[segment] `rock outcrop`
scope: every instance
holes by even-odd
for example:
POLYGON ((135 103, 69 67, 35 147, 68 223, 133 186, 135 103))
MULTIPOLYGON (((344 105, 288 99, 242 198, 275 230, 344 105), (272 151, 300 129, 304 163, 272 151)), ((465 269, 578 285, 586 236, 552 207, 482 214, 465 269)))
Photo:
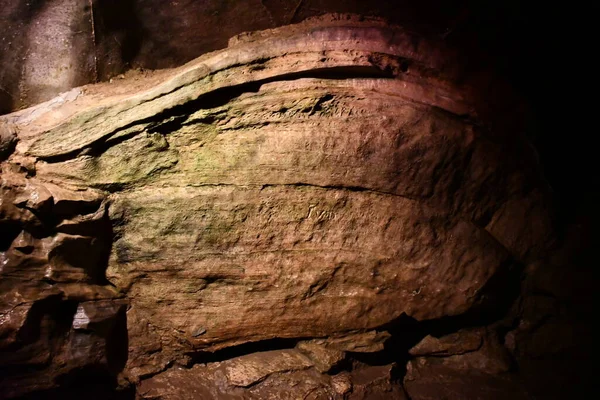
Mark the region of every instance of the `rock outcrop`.
MULTIPOLYGON (((0 206, 1 337, 3 394, 13 396, 98 374, 117 385, 136 384, 141 398, 187 398, 182 389, 215 397, 284 398, 285 387, 296 388, 290 398, 345 398, 404 397, 399 377, 404 364, 369 365, 369 355, 390 351, 389 343, 406 320, 429 327, 448 320, 457 330, 502 319, 519 292, 519 274, 553 242, 552 223, 545 188, 531 150, 518 132, 489 129, 485 88, 465 74, 452 52, 380 21, 334 16, 234 38, 227 49, 209 54, 176 69, 129 76, 118 83, 89 86, 50 102, 0 118, 2 132, 15 132, 18 143, 3 133, 2 194, 0 206), (211 356, 232 350, 231 358, 211 356)), ((503 373, 504 354, 492 328, 447 334, 466 335, 458 346, 452 337, 427 337, 419 344, 406 342, 404 350, 422 370, 433 357, 450 356, 442 368, 482 365, 485 373, 503 373)), ((414 373, 406 382, 416 388, 414 373)))

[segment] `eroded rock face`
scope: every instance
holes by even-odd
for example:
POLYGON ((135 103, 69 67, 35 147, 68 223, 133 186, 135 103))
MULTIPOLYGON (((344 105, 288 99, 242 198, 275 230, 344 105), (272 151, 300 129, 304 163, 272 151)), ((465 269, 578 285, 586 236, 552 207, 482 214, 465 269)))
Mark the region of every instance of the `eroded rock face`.
MULTIPOLYGON (((145 398, 183 398, 171 381, 198 379, 196 391, 260 397, 272 382, 313 382, 302 390, 335 398, 370 390, 368 367, 335 372, 347 353, 381 352, 390 327, 406 317, 422 322, 489 312, 513 298, 514 284, 523 263, 530 263, 552 242, 552 227, 546 202, 545 192, 530 151, 517 133, 489 132, 479 112, 481 94, 452 62, 452 53, 381 22, 336 16, 235 38, 226 50, 206 55, 180 68, 124 80, 119 86, 95 85, 66 97, 1 118, 0 123, 17 134, 18 144, 2 168, 2 348, 23 357, 2 359, 5 365, 44 365, 47 381, 32 383, 40 373, 26 368, 5 378, 12 393, 53 386, 72 369, 91 365, 142 387, 145 398), (297 349, 259 355, 256 362, 243 358, 157 374, 175 365, 189 367, 210 351, 272 339, 308 340, 297 349), (517 220, 520 228, 508 229, 517 220)), ((429 340, 414 348, 415 356, 455 351, 452 339, 429 340)), ((387 389, 402 399, 401 387, 387 389)))

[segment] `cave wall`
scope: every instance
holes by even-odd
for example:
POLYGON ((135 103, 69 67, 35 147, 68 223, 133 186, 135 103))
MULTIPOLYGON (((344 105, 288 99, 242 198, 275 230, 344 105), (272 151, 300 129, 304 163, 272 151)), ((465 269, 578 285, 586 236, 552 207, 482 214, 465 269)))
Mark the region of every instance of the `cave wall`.
POLYGON ((2 35, 0 39, 0 113, 5 113, 45 101, 76 86, 110 79, 132 68, 156 69, 178 66, 204 53, 226 47, 229 38, 242 32, 271 28, 296 22, 329 12, 348 12, 368 16, 379 16, 421 32, 436 35, 443 35, 464 19, 464 2, 456 2, 451 5, 432 0, 417 3, 409 1, 367 2, 352 0, 302 0, 296 1, 260 0, 228 1, 212 0, 194 1, 129 0, 123 1, 99 0, 80 1, 72 0, 51 1, 1 0, 0 5, 0 24, 2 35))
POLYGON ((480 76, 470 77, 456 61, 456 51, 376 19, 336 14, 296 25, 233 37, 225 50, 205 55, 177 69, 131 75, 115 82, 70 90, 69 95, 1 118, 2 136, 18 142, 4 154, 10 158, 2 165, 3 193, 3 359, 5 392, 13 395, 54 388, 85 373, 87 381, 98 374, 125 387, 133 385, 141 398, 179 398, 195 385, 172 389, 171 379, 202 383, 199 390, 218 391, 217 398, 243 391, 245 397, 286 389, 288 372, 310 370, 316 380, 305 391, 324 391, 336 399, 359 393, 360 374, 386 359, 389 363, 375 380, 402 399, 405 387, 413 398, 424 398, 422 377, 437 376, 437 368, 463 370, 491 377, 510 373, 510 348, 504 347, 505 335, 519 336, 512 307, 520 295, 520 275, 555 245, 552 207, 547 186, 524 134, 493 125, 488 102, 482 102, 481 89, 500 84, 490 74, 488 85, 482 87, 480 76), (203 369, 209 354, 275 340, 286 342, 221 360, 203 369), (336 386, 337 379, 358 385, 356 391, 336 386), (227 381, 214 385, 221 370, 227 381), (401 331, 415 331, 404 341, 401 331))
POLYGON ((89 4, 83 1, 65 0, 49 2, 41 1, 19 1, 3 0, 0 4, 0 112, 6 112, 51 99, 60 93, 96 80, 96 61, 92 20, 89 4))
MULTIPOLYGON (((496 55, 492 59, 496 68, 508 74, 512 83, 530 103, 529 124, 513 130, 500 128, 495 124, 512 120, 516 110, 522 109, 520 100, 512 103, 497 101, 500 90, 480 90, 476 102, 480 107, 478 116, 498 116, 496 123, 486 125, 495 142, 504 143, 508 136, 531 140, 537 148, 544 176, 550 185, 551 193, 526 199, 525 203, 507 203, 498 216, 504 215, 510 223, 502 224, 499 216, 492 226, 497 234, 504 235, 509 247, 519 248, 516 252, 522 255, 528 252, 539 253, 539 247, 519 238, 539 237, 543 232, 557 240, 554 245, 542 258, 519 264, 517 271, 525 272, 521 293, 512 304, 501 307, 504 317, 494 313, 492 318, 503 323, 473 327, 459 318, 457 323, 412 326, 413 322, 400 318, 395 325, 385 327, 394 340, 382 341, 385 352, 379 347, 374 348, 377 355, 387 354, 398 345, 397 354, 409 354, 410 361, 407 368, 402 362, 391 369, 369 370, 374 363, 347 348, 325 343, 327 362, 318 368, 327 371, 327 364, 344 371, 331 382, 319 375, 308 377, 301 372, 306 368, 312 371, 316 370, 314 343, 310 343, 312 350, 306 350, 305 339, 311 341, 311 337, 291 338, 291 342, 266 341, 264 345, 248 348, 233 346, 234 352, 216 353, 212 359, 199 348, 181 358, 176 351, 165 358, 161 348, 155 344, 142 345, 140 364, 155 370, 157 365, 171 365, 169 360, 178 359, 185 371, 192 365, 192 372, 181 372, 171 368, 166 375, 156 375, 141 386, 150 396, 168 393, 172 381, 188 382, 197 379, 200 385, 194 390, 213 390, 202 385, 223 376, 223 371, 237 371, 230 364, 199 371, 197 364, 201 361, 225 362, 233 358, 241 366, 253 365, 262 372, 257 375, 266 386, 277 386, 277 380, 286 374, 286 368, 297 371, 287 382, 291 385, 300 380, 310 380, 311 384, 306 391, 319 387, 327 394, 336 393, 336 386, 345 397, 349 394, 344 388, 354 385, 357 393, 373 390, 391 390, 399 373, 404 379, 404 388, 411 391, 414 399, 417 392, 426 398, 429 389, 432 397, 436 396, 435 390, 445 390, 455 384, 464 391, 465 381, 461 386, 461 371, 492 371, 496 376, 506 370, 519 371, 536 379, 530 386, 549 398, 563 396, 573 390, 584 390, 585 386, 573 386, 573 382, 587 382, 589 357, 588 350, 591 336, 586 316, 591 315, 594 257, 592 247, 599 239, 592 228, 599 215, 594 212, 598 197, 598 182, 595 176, 591 146, 585 145, 587 129, 583 118, 571 118, 590 114, 585 105, 561 100, 571 98, 563 86, 549 85, 559 74, 573 77, 572 68, 566 61, 550 57, 556 48, 564 48, 569 35, 560 35, 551 42, 540 39, 557 18, 548 18, 547 9, 521 13, 493 13, 503 7, 491 7, 491 11, 481 12, 471 4, 441 7, 426 4, 422 7, 402 3, 385 5, 343 2, 298 2, 299 6, 268 1, 253 3, 235 2, 234 6, 221 8, 206 2, 145 2, 109 2, 94 2, 94 9, 82 6, 80 2, 28 2, 2 1, 0 9, 1 26, 8 27, 1 32, 6 39, 0 45, 0 61, 3 67, 0 71, 0 95, 6 112, 39 102, 79 85, 97 80, 106 80, 132 68, 171 67, 190 60, 207 51, 225 47, 230 36, 242 31, 272 27, 302 20, 307 16, 320 14, 326 11, 354 11, 366 15, 381 15, 401 23, 420 35, 437 38, 449 45, 460 43, 462 51, 475 43, 496 55), (520 15, 517 25, 537 19, 545 21, 534 24, 533 34, 520 36, 524 31, 514 30, 514 18, 500 25, 495 20, 507 16, 520 15), (413 349, 406 349, 411 340, 396 340, 405 330, 417 332, 416 337, 424 340, 413 349), (261 350, 275 351, 271 364, 269 355, 262 362, 244 357, 261 350), (371 373, 380 378, 376 386, 362 386, 356 383, 371 373), (302 348, 301 355, 311 354, 311 362, 295 353, 282 355, 277 352, 279 348, 286 350, 302 348), (558 223, 551 228, 540 221, 540 215, 551 214, 558 223), (355 364, 365 360, 367 369, 343 367, 349 358, 355 364), (501 35, 488 35, 490 30, 480 27, 490 21, 493 29, 500 26, 501 35), (48 87, 48 81, 39 79, 45 75, 59 77, 48 87), (532 221, 533 233, 522 225, 522 221, 532 221), (546 67, 545 60, 555 60, 550 64, 556 68, 546 67), (142 354, 151 355, 156 359, 150 362, 142 354), (547 385, 547 379, 551 375, 555 384, 547 385), (56 24, 43 21, 61 21, 61 30, 56 24), (286 360, 290 357, 294 358, 293 367, 286 360), (548 209, 547 202, 551 197, 553 206, 548 209), (439 366, 440 354, 445 361, 439 366), (95 30, 91 34, 92 19, 95 30), (53 34, 45 36, 46 29, 53 34), (470 353, 468 357, 455 357, 470 353), (58 37, 59 41, 47 39, 58 37)), ((31 272, 21 273, 7 272, 9 278, 3 280, 5 293, 9 293, 16 282, 29 282, 19 293, 29 299, 23 304, 11 300, 5 305, 7 310, 19 303, 13 315, 24 319, 8 323, 3 318, 3 339, 6 346, 2 357, 6 370, 13 374, 18 364, 17 373, 43 369, 51 365, 52 374, 44 373, 44 379, 39 379, 39 375, 26 375, 26 383, 22 384, 26 391, 33 390, 36 384, 48 388, 68 382, 67 386, 77 383, 79 369, 84 378, 96 374, 107 382, 99 387, 112 387, 113 381, 124 369, 125 362, 131 363, 134 357, 124 357, 123 344, 128 345, 128 339, 124 338, 125 311, 129 302, 119 303, 123 298, 115 295, 107 284, 107 277, 114 283, 127 282, 128 276, 115 272, 114 266, 105 271, 109 262, 125 262, 130 256, 131 234, 122 236, 128 230, 120 222, 127 212, 110 214, 106 194, 137 181, 135 176, 159 174, 179 168, 174 161, 174 148, 164 151, 165 143, 160 137, 166 132, 179 132, 180 115, 161 129, 152 131, 145 143, 139 139, 140 131, 145 135, 151 126, 125 133, 124 139, 117 140, 106 147, 115 146, 120 150, 111 152, 101 146, 101 155, 93 151, 87 155, 82 153, 76 156, 97 158, 103 181, 93 181, 96 190, 65 187, 64 172, 69 180, 90 179, 91 164, 68 164, 68 168, 60 168, 60 178, 44 176, 44 172, 57 173, 51 169, 45 170, 47 159, 40 163, 28 157, 14 159, 2 166, 4 208, 9 204, 17 206, 7 211, 3 209, 2 252, 11 251, 10 268, 27 266, 40 276, 31 280, 31 272), (140 164, 141 169, 133 171, 106 171, 102 169, 114 162, 140 164), (82 251, 86 249, 103 262, 88 266, 85 259, 69 256, 82 251), (124 147, 139 156, 124 161, 120 156, 124 147), (126 245, 108 248, 116 237, 126 245), (130 135, 138 135, 138 143, 129 142, 130 135), (91 325, 84 321, 89 315, 94 317, 91 325), (15 328, 13 324, 22 324, 22 328, 15 328), (47 292, 48 283, 54 288, 47 292), (41 194, 41 199, 30 199, 41 194), (47 336, 54 339, 43 342, 47 336), (55 368, 65 362, 64 368, 55 368), (40 178, 32 176, 41 172, 40 178), (15 351, 24 345, 24 350, 15 351), (49 263, 52 268, 45 271, 49 263)), ((99 92, 117 95, 155 86, 171 76, 172 72, 158 73, 139 71, 113 80, 113 88, 105 87, 99 92)), ((65 106, 69 116, 69 105, 86 97, 86 90, 75 89, 42 108, 42 114, 52 110, 62 111, 52 122, 63 122, 65 106)), ((14 129, 3 128, 0 156, 4 157, 13 152, 18 136, 21 144, 30 139, 31 127, 14 129)), ((480 53, 469 56, 451 56, 461 61, 461 68, 477 72, 477 66, 491 60, 480 53)), ((258 99, 250 97, 245 104, 235 102, 218 110, 234 120, 236 115, 258 99)), ((530 150, 515 152, 521 145, 515 147, 511 145, 500 153, 508 159, 501 162, 510 164, 524 154, 531 156, 530 150)), ((175 218, 169 227, 149 227, 161 231, 167 239, 178 230, 185 230, 180 220, 175 218)), ((234 276, 200 277, 207 282, 206 286, 228 284, 234 276)), ((215 231, 230 229, 245 231, 244 225, 234 219, 215 227, 215 231)), ((262 89, 260 94, 277 93, 276 97, 285 97, 284 91, 275 84, 262 89)), ((379 63, 384 73, 403 71, 402 63, 387 65, 379 63)), ((490 201, 496 208, 502 201, 481 198, 490 189, 487 185, 478 195, 477 202, 490 201)), ((199 338, 211 333, 203 324, 196 330, 179 334, 199 334, 199 338)), ((50 164, 59 165, 70 157, 62 153, 55 159, 50 156, 50 164)), ((527 162, 514 167, 518 171, 537 170, 527 162)), ((257 101, 251 110, 265 112, 265 103, 257 101)), ((30 117, 20 120, 28 125, 41 115, 34 112, 30 117)), ((169 302, 173 300, 151 292, 151 299, 169 302)), ((494 383, 490 390, 494 391, 494 384, 504 389, 512 387, 502 380, 494 383)), ((224 246, 217 237, 212 243, 204 243, 200 237, 202 245, 224 246)), ((61 143, 66 139, 58 133, 51 142, 61 143)), ((328 110, 337 110, 326 97, 324 102, 328 110)), ((140 218, 140 227, 151 223, 152 219, 140 218)), ((142 330, 140 335, 152 338, 157 334, 142 330)), ((236 380, 227 379, 224 384, 236 386, 236 380)), ((475 82, 482 83, 490 76, 486 74, 475 82)), ((316 347, 323 358, 322 342, 316 347)), ((370 152, 361 147, 361 157, 370 152)), ((170 393, 174 398, 181 397, 182 393, 170 393)), ((500 167, 499 174, 511 175, 500 167)), ((305 87, 293 88, 305 94, 305 87)), ((398 358, 393 357, 387 361, 398 363, 398 358)), ((334 75, 318 79, 341 78, 334 75)), ((391 314, 400 312, 393 306, 391 314)), ((137 279, 147 279, 133 277, 133 288, 137 279)), ((480 218, 484 223, 490 215, 480 218)), ((366 342, 372 344, 373 336, 366 342)), ((514 283, 521 281, 512 277, 514 283)), ((472 73, 462 75, 474 77, 472 73)), ((81 380, 91 384, 87 378, 81 380)), ((320 224, 329 223, 323 219, 320 224)), ((343 79, 354 77, 350 74, 343 79)))

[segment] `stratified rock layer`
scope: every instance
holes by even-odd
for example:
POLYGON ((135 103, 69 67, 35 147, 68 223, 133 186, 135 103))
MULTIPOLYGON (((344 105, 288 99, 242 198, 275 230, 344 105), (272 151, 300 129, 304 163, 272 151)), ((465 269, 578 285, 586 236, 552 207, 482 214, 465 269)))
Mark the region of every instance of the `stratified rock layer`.
MULTIPOLYGON (((180 68, 122 82, 88 87, 39 106, 0 118, 4 131, 16 132, 19 142, 2 169, 2 273, 2 348, 24 356, 2 362, 5 366, 33 363, 27 340, 40 347, 47 380, 33 383, 37 373, 26 368, 6 379, 12 391, 51 387, 60 376, 88 364, 133 382, 156 374, 175 364, 185 365, 205 352, 271 339, 320 339, 335 352, 323 358, 343 359, 339 352, 381 351, 387 328, 403 317, 429 321, 487 310, 508 292, 509 280, 522 263, 533 261, 551 240, 551 223, 543 209, 544 195, 529 149, 516 134, 488 133, 478 112, 481 97, 452 61, 453 54, 380 22, 333 17, 233 39, 226 50, 206 55, 180 68), (128 351, 113 345, 113 337, 127 334, 128 351), (50 328, 27 337, 23 330, 44 327, 47 319, 50 328), (517 215, 522 228, 509 230, 517 215), (530 215, 543 230, 530 228, 530 215), (32 311, 46 304, 41 318, 32 311), (77 338, 84 331, 87 342, 77 338)), ((273 355, 283 367, 261 372, 259 379, 286 371, 311 371, 318 386, 338 397, 350 391, 318 375, 331 367, 294 352, 273 355)), ((252 386, 252 368, 246 367, 227 384, 239 387, 252 386)), ((220 375, 221 366, 209 366, 184 372, 168 371, 177 379, 180 374, 220 375)), ((149 393, 165 381, 158 377, 146 386, 149 393)))

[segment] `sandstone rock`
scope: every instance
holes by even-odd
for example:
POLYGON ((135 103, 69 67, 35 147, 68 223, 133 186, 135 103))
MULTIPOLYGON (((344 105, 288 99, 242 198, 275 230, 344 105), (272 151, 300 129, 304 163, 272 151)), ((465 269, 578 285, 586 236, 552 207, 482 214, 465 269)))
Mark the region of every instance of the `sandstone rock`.
POLYGON ((478 371, 492 375, 508 372, 511 366, 511 359, 507 349, 502 344, 497 334, 484 328, 478 329, 466 329, 438 338, 427 336, 410 350, 409 354, 418 358, 424 357, 424 362, 432 362, 436 364, 447 366, 455 370, 478 371))
POLYGON ((475 351, 481 348, 484 339, 482 330, 461 330, 461 331, 440 337, 436 337, 428 335, 411 349, 409 350, 409 354, 413 356, 441 356, 458 355, 475 351))
POLYGON ((81 190, 81 189, 70 190, 65 188, 64 185, 62 187, 45 181, 44 186, 50 193, 54 200, 54 205, 53 212, 59 216, 68 216, 80 214, 87 214, 97 209, 101 203, 104 197, 102 194, 96 191, 88 189, 81 190))
POLYGON ((316 341, 304 341, 297 344, 297 349, 306 355, 311 361, 316 369, 321 373, 327 373, 341 363, 345 358, 345 353, 335 349, 328 348, 322 344, 320 344, 316 341))
MULTIPOLYGON (((288 375, 297 371, 303 371, 312 366, 309 360, 299 352, 295 350, 275 350, 277 351, 259 352, 231 359, 223 362, 211 363, 204 365, 198 364, 187 370, 176 367, 142 382, 139 392, 142 398, 155 398, 170 399, 191 397, 222 398, 260 398, 252 395, 258 392, 268 396, 262 398, 275 398, 270 391, 274 390, 281 390, 281 387, 271 388, 271 384, 265 381, 273 375, 284 373, 285 377, 278 379, 289 379, 288 375), (263 390, 256 388, 265 385, 263 390)), ((313 389, 315 384, 319 387, 327 380, 325 376, 314 381, 311 376, 319 377, 319 374, 299 374, 305 378, 304 386, 308 383, 309 389, 313 389)), ((297 394, 307 388, 301 388, 285 385, 297 394)))
POLYGON ((318 339, 312 342, 321 344, 330 349, 341 351, 368 353, 377 352, 383 350, 385 342, 390 338, 390 334, 386 331, 369 331, 362 333, 354 333, 338 335, 333 335, 326 339, 318 339))
POLYGON ((229 384, 234 386, 247 387, 257 382, 274 373, 292 370, 301 370, 313 366, 307 357, 296 351, 292 350, 287 351, 283 350, 281 351, 256 353, 243 357, 243 359, 234 359, 226 363, 225 370, 225 375, 229 384))
POLYGON ((34 249, 34 245, 35 241, 33 237, 27 231, 22 231, 13 242, 12 247, 17 250, 24 253, 31 253, 34 249))
POLYGON ((331 384, 336 393, 341 395, 345 395, 351 392, 353 387, 351 378, 349 373, 343 372, 338 374, 331 377, 331 384))
POLYGON ((54 200, 52 194, 44 186, 31 182, 27 182, 23 192, 15 198, 13 202, 17 207, 30 209, 38 211, 43 211, 44 208, 52 207, 54 200))
MULTIPOLYGON (((0 224, 7 227, 1 241, 2 312, 35 310, 43 302, 46 317, 34 319, 30 328, 49 326, 34 342, 49 370, 44 388, 56 384, 55 377, 86 365, 101 365, 113 375, 140 385, 143 397, 178 398, 195 390, 208 396, 267 395, 307 380, 308 386, 298 386, 302 396, 346 396, 349 386, 343 375, 334 382, 318 371, 331 371, 345 352, 381 352, 389 330, 402 316, 427 321, 487 311, 491 299, 507 296, 507 281, 523 260, 536 260, 551 241, 544 233, 529 236, 530 215, 519 211, 520 205, 544 203, 544 188, 519 135, 488 134, 478 114, 476 88, 458 80, 460 71, 442 45, 415 38, 405 31, 376 20, 322 19, 235 40, 230 47, 139 81, 120 80, 119 86, 93 85, 67 102, 25 110, 0 119, 17 127, 19 143, 3 166, 0 224), (300 345, 310 358, 296 350, 263 353, 184 370, 171 366, 194 363, 194 355, 272 339, 308 340, 323 347, 300 345), (128 349, 107 350, 105 329, 86 337, 91 322, 123 314, 122 297, 127 299, 128 311, 112 326, 128 349), (35 175, 18 163, 34 158, 35 175), (521 226, 515 235, 507 227, 517 217, 521 226), (503 155, 508 150, 520 155, 516 161, 503 155), (174 383, 193 379, 184 389, 174 383), (35 239, 24 246, 26 231, 35 239)), ((393 383, 391 368, 349 378, 357 393, 391 393, 401 399, 404 393, 393 383)), ((429 338, 414 354, 460 354, 474 347, 448 338, 432 344, 429 338)), ((20 315, 6 332, 11 346, 18 346, 15 334, 31 318, 20 315)), ((474 351, 468 366, 486 369, 493 363, 474 351)), ((546 222, 546 207, 530 218, 546 222)), ((31 362, 33 350, 26 350, 21 360, 31 362)), ((23 376, 30 383, 36 373, 23 376)))
POLYGON ((210 398, 219 399, 315 399, 405 399, 402 388, 391 377, 393 366, 368 367, 349 372, 342 372, 332 376, 317 372, 310 361, 297 350, 290 349, 259 352, 234 358, 229 360, 201 365, 197 364, 190 369, 175 367, 143 381, 137 393, 144 399, 210 398))

